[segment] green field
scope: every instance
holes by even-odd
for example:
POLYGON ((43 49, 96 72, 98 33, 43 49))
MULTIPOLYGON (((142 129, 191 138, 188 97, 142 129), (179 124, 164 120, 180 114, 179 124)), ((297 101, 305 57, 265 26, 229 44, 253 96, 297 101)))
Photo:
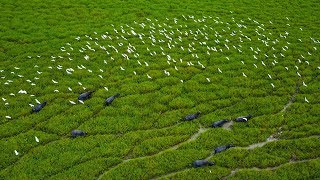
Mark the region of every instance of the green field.
POLYGON ((261 0, 167 1, 119 1, 59 0, 46 2, 34 0, 0 0, 0 7, 0 119, 0 179, 294 179, 320 179, 320 98, 320 3, 315 0, 271 0, 266 2, 261 0), (220 128, 211 128, 213 122, 223 119, 232 120, 252 113, 253 117, 246 122, 232 121, 220 128), (192 168, 192 161, 204 159, 214 162, 213 166, 192 168), (80 93, 95 90, 91 98, 81 103, 76 100, 80 93), (218 154, 213 154, 214 148, 231 143, 236 146, 218 154), (47 100, 47 104, 39 113, 31 113, 32 106, 47 100), (200 117, 192 121, 181 121, 184 116, 201 111, 200 117), (71 138, 71 131, 75 129, 84 131, 88 134, 84 137, 71 138), (121 95, 109 106, 103 106, 105 99, 117 93, 121 95))

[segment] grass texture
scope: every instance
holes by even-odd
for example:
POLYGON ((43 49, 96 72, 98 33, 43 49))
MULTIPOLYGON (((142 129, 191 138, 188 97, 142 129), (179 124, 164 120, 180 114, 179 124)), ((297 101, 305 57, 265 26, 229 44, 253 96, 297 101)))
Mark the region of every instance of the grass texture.
POLYGON ((2 0, 0 4, 0 94, 0 179, 201 179, 319 179, 320 90, 320 32, 320 5, 316 0, 266 1, 259 0, 171 1, 156 0, 119 1, 59 0, 50 2, 31 0, 24 1, 2 0), (210 128, 213 122, 223 119, 231 120, 251 113, 254 117, 245 123, 234 122, 220 128, 210 128), (207 159, 214 162, 214 166, 192 168, 191 163, 198 159, 207 159), (232 143, 235 147, 218 154, 211 154, 215 147, 232 143), (95 90, 91 98, 81 103, 76 100, 80 93, 95 90), (70 134, 73 129, 84 130, 88 136, 72 139, 70 134), (31 107, 47 100, 47 105, 38 113, 30 113, 31 107), (184 116, 201 111, 200 117, 192 121, 180 121, 184 116), (104 100, 117 93, 121 93, 110 106, 103 106, 104 100))

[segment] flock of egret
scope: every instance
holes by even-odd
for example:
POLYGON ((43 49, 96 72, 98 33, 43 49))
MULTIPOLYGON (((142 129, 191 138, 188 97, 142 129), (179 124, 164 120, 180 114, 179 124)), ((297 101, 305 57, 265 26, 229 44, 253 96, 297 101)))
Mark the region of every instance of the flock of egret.
MULTIPOLYGON (((222 74, 228 70, 223 62, 239 62, 244 66, 238 76, 245 78, 253 78, 247 73, 254 69, 270 69, 277 66, 282 66, 283 71, 294 71, 302 86, 307 87, 302 69, 318 66, 315 70, 319 70, 320 66, 315 63, 313 55, 320 41, 312 37, 310 39, 302 38, 295 39, 291 34, 292 27, 289 18, 285 18, 285 31, 273 32, 271 27, 275 27, 275 22, 270 21, 265 24, 250 18, 238 20, 233 17, 227 21, 219 17, 203 16, 199 18, 189 15, 183 15, 179 18, 161 20, 146 18, 145 22, 134 22, 130 25, 126 24, 118 26, 111 24, 109 30, 101 33, 95 32, 91 35, 78 36, 73 43, 67 43, 62 47, 60 55, 53 55, 47 59, 49 66, 45 67, 34 64, 33 68, 37 76, 31 78, 28 74, 24 74, 22 68, 15 66, 12 70, 6 69, 0 69, 1 83, 2 88, 9 88, 16 91, 6 94, 2 94, 2 99, 6 108, 10 108, 10 100, 14 101, 16 94, 28 95, 35 98, 31 87, 37 86, 37 81, 45 81, 49 85, 54 85, 53 93, 60 93, 65 90, 59 86, 60 81, 65 80, 60 77, 47 79, 41 79, 45 71, 53 74, 57 71, 65 73, 65 77, 78 80, 77 85, 81 86, 84 92, 87 88, 79 80, 75 73, 88 73, 95 77, 106 80, 105 73, 110 69, 115 68, 132 76, 140 76, 149 80, 154 80, 150 71, 141 73, 137 67, 141 67, 151 70, 158 64, 164 62, 162 71, 164 77, 172 76, 190 65, 208 72, 208 67, 215 66, 216 71, 210 72, 211 76, 204 78, 208 83, 212 83, 212 79, 217 73, 222 74), (295 50, 298 44, 306 41, 313 46, 304 52, 297 51, 298 55, 293 56, 292 62, 284 63, 295 50), (30 84, 29 89, 21 89, 17 87, 11 87, 11 83, 19 79, 30 84), (238 59, 239 55, 246 58, 238 59), (218 59, 219 63, 214 62, 218 59)), ((282 84, 276 82, 275 77, 278 75, 269 71, 265 77, 270 83, 270 88, 276 88, 282 84)), ((39 55, 35 57, 27 56, 34 62, 45 58, 39 55)), ((73 92, 74 83, 67 87, 68 91, 73 92)), ((73 100, 67 100, 73 105, 78 103, 73 100)), ((5 118, 12 119, 11 115, 6 115, 5 118)), ((180 83, 184 83, 186 79, 180 79, 180 83)), ((109 87, 104 87, 105 91, 109 91, 109 87)), ((35 135, 35 142, 40 141, 35 135)), ((29 101, 31 107, 36 106, 29 101)), ((36 104, 41 104, 36 98, 36 104)), ((304 99, 308 103, 312 100, 304 99)), ((303 33, 302 27, 298 29, 303 33)), ((15 154, 20 155, 16 149, 15 154)), ((79 103, 84 103, 80 99, 79 103)))

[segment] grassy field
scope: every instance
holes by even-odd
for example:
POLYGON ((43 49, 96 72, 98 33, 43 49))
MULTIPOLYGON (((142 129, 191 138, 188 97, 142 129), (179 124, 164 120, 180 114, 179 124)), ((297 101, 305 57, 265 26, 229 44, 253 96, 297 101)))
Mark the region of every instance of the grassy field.
POLYGON ((201 179, 320 179, 320 137, 320 82, 320 24, 320 4, 316 0, 270 1, 255 0, 199 1, 102 1, 74 0, 46 2, 31 0, 25 1, 1 0, 0 5, 0 88, 1 92, 0 117, 0 179, 201 179), (234 119, 251 113, 254 117, 245 123, 233 121, 220 128, 211 128, 212 123, 222 119, 234 119), (192 161, 206 159, 215 162, 214 166, 191 168, 192 161), (93 96, 82 104, 76 100, 80 94, 94 89, 93 96), (47 105, 38 113, 30 113, 32 106, 47 100, 47 105), (71 132, 74 128, 87 132, 87 136, 71 139, 71 132), (218 154, 212 153, 217 146, 232 144, 236 146, 218 154), (180 121, 184 116, 201 111, 200 117, 192 121, 180 121), (104 100, 117 93, 121 95, 109 106, 103 106, 104 100))

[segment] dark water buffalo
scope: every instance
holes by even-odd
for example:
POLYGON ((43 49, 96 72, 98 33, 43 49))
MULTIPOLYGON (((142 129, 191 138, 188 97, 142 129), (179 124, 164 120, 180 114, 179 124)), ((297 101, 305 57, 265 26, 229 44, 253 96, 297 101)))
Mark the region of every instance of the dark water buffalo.
POLYGON ((249 115, 236 118, 235 121, 238 122, 246 122, 253 117, 252 116, 250 113, 249 115))
POLYGON ((118 93, 110 97, 108 97, 105 101, 105 105, 108 106, 112 103, 114 99, 120 96, 120 94, 118 93))
POLYGON ((42 109, 44 108, 44 107, 47 103, 47 101, 44 101, 43 103, 36 105, 38 106, 33 107, 31 113, 38 112, 42 109))
POLYGON ((87 134, 83 131, 79 130, 72 130, 71 132, 72 138, 75 138, 79 136, 84 136, 87 134))
POLYGON ((216 148, 215 150, 215 154, 219 153, 228 149, 232 147, 236 147, 234 145, 230 144, 222 146, 216 148))
POLYGON ((221 120, 213 123, 212 126, 214 128, 224 126, 222 125, 228 122, 228 120, 226 119, 222 120, 221 120))
POLYGON ((83 93, 79 95, 78 100, 79 100, 83 101, 88 99, 91 98, 92 94, 94 91, 90 91, 83 93))
POLYGON ((196 114, 192 114, 185 116, 183 120, 186 121, 190 121, 195 119, 198 118, 201 113, 202 112, 197 112, 196 114))
POLYGON ((198 167, 207 166, 211 166, 215 164, 212 162, 210 162, 206 160, 197 160, 193 162, 192 166, 196 168, 198 167))

